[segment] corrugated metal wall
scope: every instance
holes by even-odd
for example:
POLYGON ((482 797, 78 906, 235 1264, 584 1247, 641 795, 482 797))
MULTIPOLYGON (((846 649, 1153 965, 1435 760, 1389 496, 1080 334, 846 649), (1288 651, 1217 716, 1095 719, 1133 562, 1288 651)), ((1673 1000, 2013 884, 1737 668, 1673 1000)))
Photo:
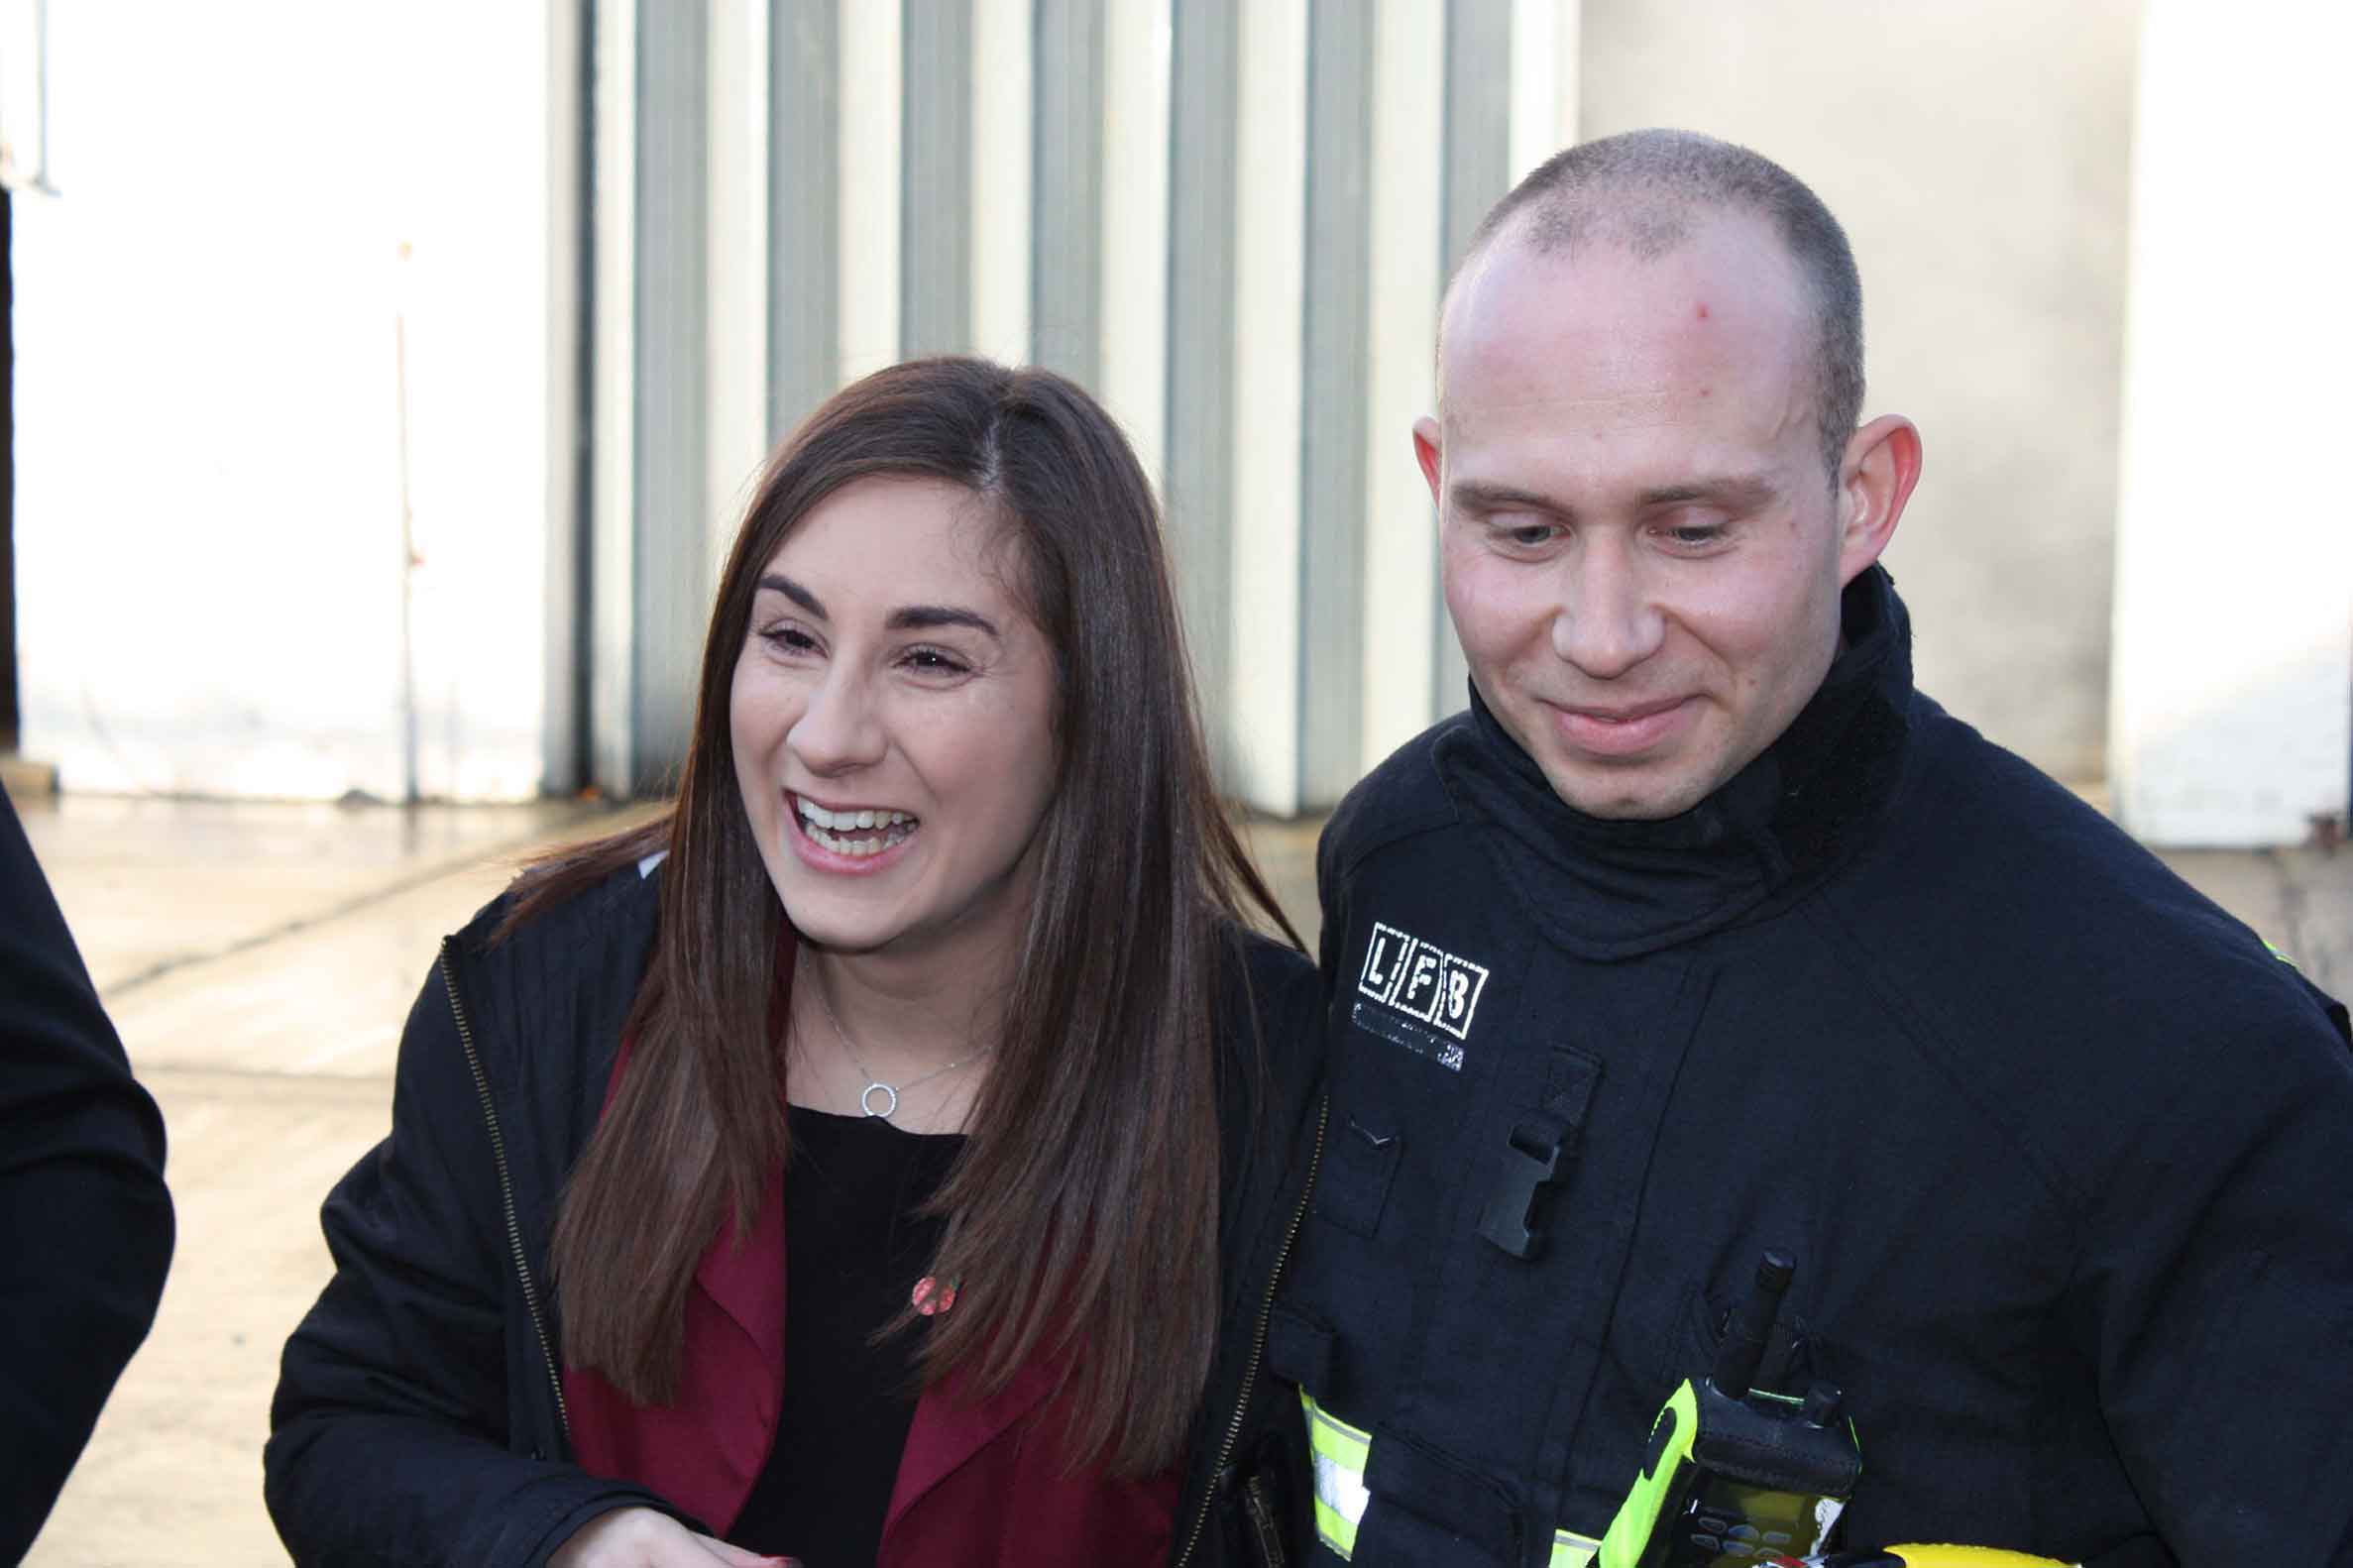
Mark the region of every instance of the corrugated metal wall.
POLYGON ((908 355, 964 350, 1048 365, 1088 385, 1122 420, 1163 492, 1196 662, 1224 775, 1238 797, 1279 815, 1331 804, 1373 761, 1463 698, 1462 668, 1439 602, 1427 497, 1409 454, 1409 421, 1429 406, 1430 345, 1442 277, 1470 227, 1518 171, 1565 141, 1574 123, 1578 0, 604 0, 595 23, 592 621, 592 769, 608 793, 658 790, 681 749, 713 569, 765 448, 841 382, 908 355))

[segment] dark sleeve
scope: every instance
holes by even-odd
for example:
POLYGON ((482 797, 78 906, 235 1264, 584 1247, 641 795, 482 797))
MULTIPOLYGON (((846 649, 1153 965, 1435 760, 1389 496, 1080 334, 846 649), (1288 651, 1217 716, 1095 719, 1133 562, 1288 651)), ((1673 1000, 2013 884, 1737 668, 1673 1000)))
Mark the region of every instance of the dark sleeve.
POLYGON ((2270 1005, 2246 1008, 2209 1083, 2176 1083, 2160 1116, 2136 1130, 2134 1158, 2111 1171, 2086 1229, 2089 1251, 2070 1302, 2097 1369, 2105 1417, 2135 1486, 2183 1568, 2287 1562, 2353 1568, 2353 1073, 2338 1014, 2270 1005))
POLYGON ((1206 1397, 1189 1446, 1171 1553, 1207 1568, 1297 1559, 1310 1537, 1308 1465, 1300 1403, 1262 1364, 1270 1298, 1289 1227, 1307 1199, 1322 1056, 1322 989, 1315 969, 1299 952, 1263 938, 1236 934, 1241 961, 1231 966, 1220 1010, 1228 1057, 1247 1069, 1226 1074, 1221 1117, 1226 1152, 1221 1232, 1221 1324, 1206 1397), (1265 1550, 1268 1530, 1288 1543, 1287 1556, 1269 1556, 1265 1550))
POLYGON ((504 1302, 508 1260, 494 1158, 446 993, 434 973, 413 1007, 399 1047, 391 1134, 341 1180, 323 1205, 322 1222, 335 1273, 284 1350, 264 1458, 266 1501, 296 1564, 538 1565, 590 1518, 634 1504, 673 1512, 650 1492, 594 1477, 554 1454, 511 1451, 504 1302))
POLYGON ((7 1254, 0 1266, 0 1562, 16 1562, 29 1548, 81 1449, 114 1383, 151 1326, 173 1244, 173 1215, 163 1177, 166 1139, 158 1107, 138 1084, 6 795, 0 793, 0 1232, 7 1254))
POLYGON ((1320 1089, 1324 1044, 1322 987, 1316 970, 1297 950, 1267 938, 1236 933, 1240 961, 1231 968, 1220 1010, 1228 1067, 1220 1111, 1227 1162, 1225 1174, 1225 1247, 1229 1274, 1241 1268, 1242 1232, 1257 1233, 1281 1204, 1306 1155, 1300 1131, 1320 1089))
POLYGON ((1347 937, 1347 917, 1336 864, 1338 856, 1336 838, 1332 825, 1328 823, 1318 839, 1316 857, 1316 884, 1319 909, 1318 964, 1327 996, 1334 990, 1334 973, 1340 949, 1347 937))

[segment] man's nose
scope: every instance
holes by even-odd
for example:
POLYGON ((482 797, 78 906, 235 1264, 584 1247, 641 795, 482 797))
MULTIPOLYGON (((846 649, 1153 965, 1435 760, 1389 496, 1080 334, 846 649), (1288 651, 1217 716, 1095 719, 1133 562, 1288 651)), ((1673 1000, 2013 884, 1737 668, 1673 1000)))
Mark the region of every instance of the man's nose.
POLYGON ((807 705, 788 732, 787 743, 803 765, 819 776, 833 776, 879 761, 887 745, 876 695, 862 674, 841 664, 835 664, 811 692, 807 705))
POLYGON ((1625 675, 1658 650, 1663 638, 1665 618, 1654 603, 1640 567, 1629 546, 1606 537, 1585 542, 1564 564, 1561 600, 1553 617, 1552 642, 1555 653, 1590 678, 1608 681, 1625 675))

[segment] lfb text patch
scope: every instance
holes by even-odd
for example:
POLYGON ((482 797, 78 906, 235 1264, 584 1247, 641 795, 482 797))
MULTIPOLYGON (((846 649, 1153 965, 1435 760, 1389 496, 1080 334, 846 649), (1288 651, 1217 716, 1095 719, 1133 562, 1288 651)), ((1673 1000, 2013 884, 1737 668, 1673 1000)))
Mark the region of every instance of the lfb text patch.
POLYGON ((1375 923, 1358 984, 1361 993, 1392 1009, 1447 1032, 1459 1041, 1466 1041, 1478 1002, 1489 975, 1487 968, 1386 925, 1375 923))

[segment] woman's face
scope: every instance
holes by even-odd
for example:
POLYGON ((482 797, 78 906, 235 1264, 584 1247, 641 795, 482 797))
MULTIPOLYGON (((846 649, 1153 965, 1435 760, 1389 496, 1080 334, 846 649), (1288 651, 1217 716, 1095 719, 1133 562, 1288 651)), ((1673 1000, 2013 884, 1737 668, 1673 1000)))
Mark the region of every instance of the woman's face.
POLYGON ((792 926, 807 939, 834 952, 933 955, 1010 952, 1026 918, 1035 880, 1035 842, 1057 779, 1055 659, 1048 642, 1016 595, 1022 555, 987 505, 965 489, 927 479, 875 478, 840 489, 806 515, 764 567, 730 689, 730 727, 739 790, 766 868, 792 926))

